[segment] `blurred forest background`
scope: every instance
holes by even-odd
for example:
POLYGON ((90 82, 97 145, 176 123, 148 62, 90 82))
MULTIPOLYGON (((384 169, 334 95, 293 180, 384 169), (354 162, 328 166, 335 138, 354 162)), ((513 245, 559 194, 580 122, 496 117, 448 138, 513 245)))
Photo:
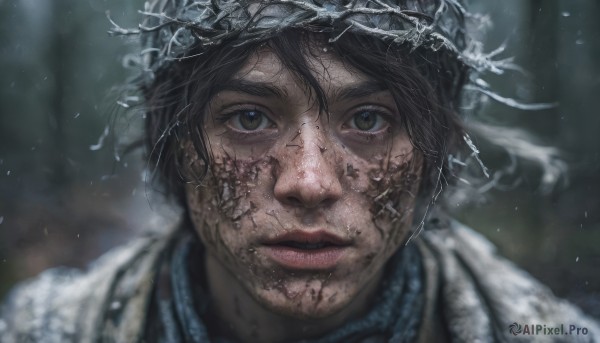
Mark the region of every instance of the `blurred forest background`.
MULTIPOLYGON (((123 27, 134 27, 140 19, 141 0, 0 0, 0 299, 14 283, 57 265, 84 267, 103 252, 150 226, 160 226, 176 220, 177 212, 153 198, 151 189, 144 184, 141 152, 115 158, 114 145, 121 143, 107 131, 114 117, 117 93, 109 91, 124 82, 128 73, 120 64, 132 45, 122 38, 110 38, 106 32, 110 27, 105 11, 123 27)), ((528 73, 485 78, 501 95, 516 97, 527 102, 559 102, 558 107, 541 111, 522 111, 491 102, 480 115, 500 125, 523 128, 534 134, 540 143, 560 148, 569 167, 568 184, 548 194, 540 193, 538 169, 527 165, 521 165, 519 182, 508 191, 489 191, 485 201, 457 207, 455 216, 493 240, 501 253, 545 283, 558 295, 569 299, 600 319, 600 112, 598 108, 600 91, 600 2, 593 0, 514 0, 494 1, 470 0, 474 12, 488 13, 493 22, 486 39, 488 52, 506 42, 504 57, 513 57, 528 73)), ((493 170, 509 160, 503 154, 483 146, 482 158, 493 170)), ((127 121, 117 119, 124 128, 118 137, 128 139, 122 132, 134 135, 141 121, 134 116, 127 121)))

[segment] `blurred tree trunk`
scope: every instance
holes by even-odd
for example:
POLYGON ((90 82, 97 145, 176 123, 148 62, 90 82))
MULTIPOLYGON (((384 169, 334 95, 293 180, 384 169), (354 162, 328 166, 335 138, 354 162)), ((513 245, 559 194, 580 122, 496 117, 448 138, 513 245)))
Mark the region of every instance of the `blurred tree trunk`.
POLYGON ((68 142, 65 130, 65 97, 66 91, 65 89, 69 72, 70 56, 68 52, 69 44, 74 42, 68 42, 67 27, 69 20, 67 17, 73 7, 68 4, 69 0, 52 1, 51 29, 50 27, 51 41, 47 53, 47 62, 53 78, 53 85, 49 92, 48 127, 49 148, 48 161, 51 171, 49 178, 50 184, 53 188, 62 189, 69 182, 69 178, 67 174, 67 157, 66 152, 68 148, 68 142))
MULTIPOLYGON (((532 0, 528 2, 530 22, 528 36, 530 42, 528 69, 532 74, 535 87, 532 93, 534 102, 556 103, 560 99, 560 86, 558 68, 559 37, 558 33, 560 13, 559 8, 559 0, 532 0)), ((531 112, 524 116, 524 124, 534 129, 533 131, 548 137, 556 137, 559 129, 558 122, 559 117, 557 108, 543 111, 531 112)))
MULTIPOLYGON (((559 8, 559 0, 532 0, 527 2, 529 17, 528 37, 529 43, 527 70, 532 73, 533 88, 531 93, 533 102, 554 103, 560 101, 560 82, 558 69, 559 38, 558 33, 560 13, 559 8)), ((547 208, 551 208, 558 194, 551 197, 539 197, 539 201, 534 201, 531 205, 536 217, 531 219, 535 223, 532 229, 539 244, 534 244, 536 251, 535 256, 544 256, 551 259, 556 255, 555 251, 557 244, 558 235, 552 233, 555 229, 552 224, 554 214, 543 210, 547 208)), ((522 120, 523 125, 531 132, 537 132, 546 144, 554 145, 558 143, 556 139, 560 134, 560 115, 557 107, 546 110, 523 113, 522 120)))

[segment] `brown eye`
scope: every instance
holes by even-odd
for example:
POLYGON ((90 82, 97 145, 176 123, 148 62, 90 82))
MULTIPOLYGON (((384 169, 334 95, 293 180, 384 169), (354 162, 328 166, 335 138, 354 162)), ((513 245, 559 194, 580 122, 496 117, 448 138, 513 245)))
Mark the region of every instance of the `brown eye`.
POLYGON ((357 130, 364 131, 370 131, 368 132, 378 131, 385 126, 387 122, 383 119, 381 115, 374 111, 367 110, 363 110, 355 114, 352 118, 350 122, 350 127, 357 130))
POLYGON ((253 131, 263 129, 269 127, 271 122, 261 111, 253 110, 241 110, 231 117, 231 125, 236 129, 246 131, 253 131))

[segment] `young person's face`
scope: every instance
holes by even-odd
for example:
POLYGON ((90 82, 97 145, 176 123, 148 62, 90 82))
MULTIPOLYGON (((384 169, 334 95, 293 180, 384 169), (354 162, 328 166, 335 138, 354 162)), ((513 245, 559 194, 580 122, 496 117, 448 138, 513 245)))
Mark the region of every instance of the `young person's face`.
MULTIPOLYGON (((336 56, 315 48, 316 54, 307 57, 313 72, 327 96, 329 113, 321 113, 310 91, 285 67, 274 53, 267 49, 259 50, 209 104, 205 113, 204 128, 212 156, 210 172, 201 185, 187 185, 186 194, 193 224, 206 248, 207 258, 219 264, 221 273, 230 273, 252 298, 271 311, 298 318, 323 318, 334 314, 347 306, 379 277, 387 260, 403 244, 410 232, 414 206, 421 175, 422 157, 415 151, 401 122, 402 117, 391 94, 379 82, 342 63, 336 56)), ((191 144, 188 148, 188 166, 197 163, 191 144)))

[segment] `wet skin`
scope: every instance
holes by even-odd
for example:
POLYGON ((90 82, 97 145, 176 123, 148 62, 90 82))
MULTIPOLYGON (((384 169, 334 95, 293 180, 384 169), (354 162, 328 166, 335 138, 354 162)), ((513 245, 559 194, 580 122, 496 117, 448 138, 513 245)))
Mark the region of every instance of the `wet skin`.
MULTIPOLYGON (((209 175, 199 184, 190 183, 185 188, 193 224, 206 248, 206 275, 215 313, 226 332, 244 341, 277 342, 324 334, 367 310, 382 276, 383 267, 391 255, 400 248, 410 233, 413 209, 421 173, 422 157, 416 152, 400 122, 401 116, 390 93, 373 80, 344 64, 335 56, 315 47, 316 56, 307 56, 314 74, 327 95, 330 113, 320 113, 309 91, 281 63, 275 54, 265 48, 255 53, 227 87, 213 98, 205 113, 204 130, 210 144, 212 157, 209 175)), ((200 164, 189 144, 186 155, 192 170, 200 164)))

